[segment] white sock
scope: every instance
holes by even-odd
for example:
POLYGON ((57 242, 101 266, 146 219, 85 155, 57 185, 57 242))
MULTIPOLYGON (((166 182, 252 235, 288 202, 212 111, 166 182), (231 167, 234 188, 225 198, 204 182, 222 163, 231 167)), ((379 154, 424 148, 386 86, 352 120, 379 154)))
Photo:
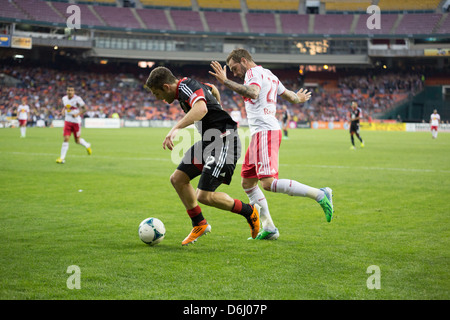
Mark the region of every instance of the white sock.
POLYGON ((272 220, 269 210, 267 201, 263 193, 260 189, 258 185, 254 187, 249 189, 244 189, 249 199, 250 204, 254 204, 256 203, 261 206, 260 218, 264 230, 271 232, 275 232, 276 228, 272 220))
POLYGON ((24 137, 26 136, 26 127, 20 127, 21 136, 24 137))
POLYGON ((62 143, 61 152, 61 159, 65 159, 67 152, 69 148, 69 144, 68 142, 64 142, 62 143))
POLYGON ((84 146, 85 148, 89 148, 90 147, 90 143, 87 142, 82 138, 79 139, 80 144, 84 146))
POLYGON ((311 187, 300 183, 294 180, 284 179, 275 179, 272 183, 271 187, 271 191, 277 193, 282 193, 287 194, 291 196, 296 196, 307 197, 318 201, 322 200, 325 194, 322 190, 311 187))

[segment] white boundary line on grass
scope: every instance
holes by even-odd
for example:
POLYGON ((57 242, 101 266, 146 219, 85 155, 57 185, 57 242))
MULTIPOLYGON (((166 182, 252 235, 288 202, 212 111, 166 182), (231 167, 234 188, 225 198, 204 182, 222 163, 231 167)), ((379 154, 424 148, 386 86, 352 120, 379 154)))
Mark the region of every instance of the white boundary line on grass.
MULTIPOLYGON (((319 165, 297 164, 280 164, 280 166, 290 166, 311 167, 315 168, 336 169, 346 169, 377 170, 399 171, 404 172, 422 172, 426 173, 429 172, 450 173, 450 170, 425 169, 403 168, 376 167, 358 166, 348 166, 326 165, 319 165)), ((133 161, 166 161, 171 160, 168 158, 154 158, 142 157, 144 158, 136 157, 126 157, 104 156, 100 156, 96 155, 92 158, 107 159, 113 160, 121 158, 120 159, 133 161)), ((37 153, 15 152, 8 152, 0 151, 0 153, 17 155, 38 156, 55 156, 55 154, 45 153, 37 153)), ((89 156, 83 155, 70 155, 70 157, 81 157, 85 158, 89 156)))

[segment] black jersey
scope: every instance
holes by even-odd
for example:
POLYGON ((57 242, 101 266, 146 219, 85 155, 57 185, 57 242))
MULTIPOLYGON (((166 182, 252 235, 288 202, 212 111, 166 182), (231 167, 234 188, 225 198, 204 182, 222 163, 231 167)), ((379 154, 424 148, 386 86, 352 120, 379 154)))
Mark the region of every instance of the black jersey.
POLYGON ((289 112, 288 110, 284 110, 283 113, 282 118, 282 122, 285 123, 286 123, 289 117, 289 112))
POLYGON ((212 88, 210 85, 186 77, 178 81, 176 100, 178 99, 181 107, 185 113, 188 113, 196 102, 201 99, 205 101, 208 111, 205 116, 201 119, 200 124, 196 122, 196 127, 202 135, 209 129, 217 129, 224 133, 228 129, 233 129, 237 128, 237 124, 226 111, 223 110, 220 104, 211 92, 212 88))
POLYGON ((351 109, 351 117, 352 121, 350 122, 357 124, 361 123, 360 122, 359 117, 360 119, 362 112, 362 110, 358 107, 355 109, 351 109), (356 118, 357 118, 359 119, 356 120, 352 120, 356 118))

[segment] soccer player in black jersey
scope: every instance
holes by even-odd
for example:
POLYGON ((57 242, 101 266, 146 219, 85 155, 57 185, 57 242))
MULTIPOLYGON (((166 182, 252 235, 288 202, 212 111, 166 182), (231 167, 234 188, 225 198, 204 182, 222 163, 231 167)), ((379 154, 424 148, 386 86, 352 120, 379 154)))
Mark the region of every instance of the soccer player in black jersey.
POLYGON ((185 153, 182 161, 171 176, 170 180, 186 209, 188 214, 192 221, 193 228, 189 235, 182 241, 182 245, 187 245, 194 242, 202 235, 210 232, 211 228, 204 217, 198 202, 206 205, 233 212, 244 216, 249 224, 252 232, 252 238, 256 237, 260 229, 259 208, 257 204, 253 206, 232 198, 226 193, 214 191, 223 183, 229 185, 241 151, 240 141, 237 132, 237 124, 233 121, 228 113, 223 110, 220 104, 220 95, 216 87, 210 84, 202 83, 190 78, 177 79, 170 70, 164 67, 157 67, 150 74, 144 86, 148 90, 159 100, 164 100, 170 104, 177 99, 185 115, 168 133, 163 142, 163 148, 173 150, 174 146, 173 140, 179 130, 194 123, 203 138, 197 142, 185 153), (191 186, 190 181, 200 175, 197 191, 191 186))
POLYGON ((362 112, 358 105, 354 100, 351 105, 351 116, 350 133, 352 146, 349 148, 353 150, 355 149, 354 136, 355 133, 358 139, 359 139, 361 144, 360 144, 362 148, 364 147, 364 143, 361 137, 359 132, 360 130, 360 120, 362 117, 362 112))

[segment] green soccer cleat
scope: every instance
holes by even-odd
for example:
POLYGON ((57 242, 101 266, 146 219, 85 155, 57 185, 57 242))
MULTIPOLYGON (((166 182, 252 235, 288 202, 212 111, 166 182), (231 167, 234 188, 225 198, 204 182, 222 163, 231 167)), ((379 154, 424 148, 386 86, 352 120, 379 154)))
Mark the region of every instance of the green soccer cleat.
POLYGON ((327 187, 325 188, 320 188, 325 194, 324 198, 322 200, 318 201, 322 208, 325 214, 327 222, 331 222, 331 221, 333 217, 333 211, 334 213, 332 198, 332 189, 327 187))
POLYGON ((263 230, 260 231, 256 237, 257 238, 253 238, 249 237, 248 240, 277 240, 279 236, 279 233, 277 228, 274 232, 267 231, 263 229, 263 230))

